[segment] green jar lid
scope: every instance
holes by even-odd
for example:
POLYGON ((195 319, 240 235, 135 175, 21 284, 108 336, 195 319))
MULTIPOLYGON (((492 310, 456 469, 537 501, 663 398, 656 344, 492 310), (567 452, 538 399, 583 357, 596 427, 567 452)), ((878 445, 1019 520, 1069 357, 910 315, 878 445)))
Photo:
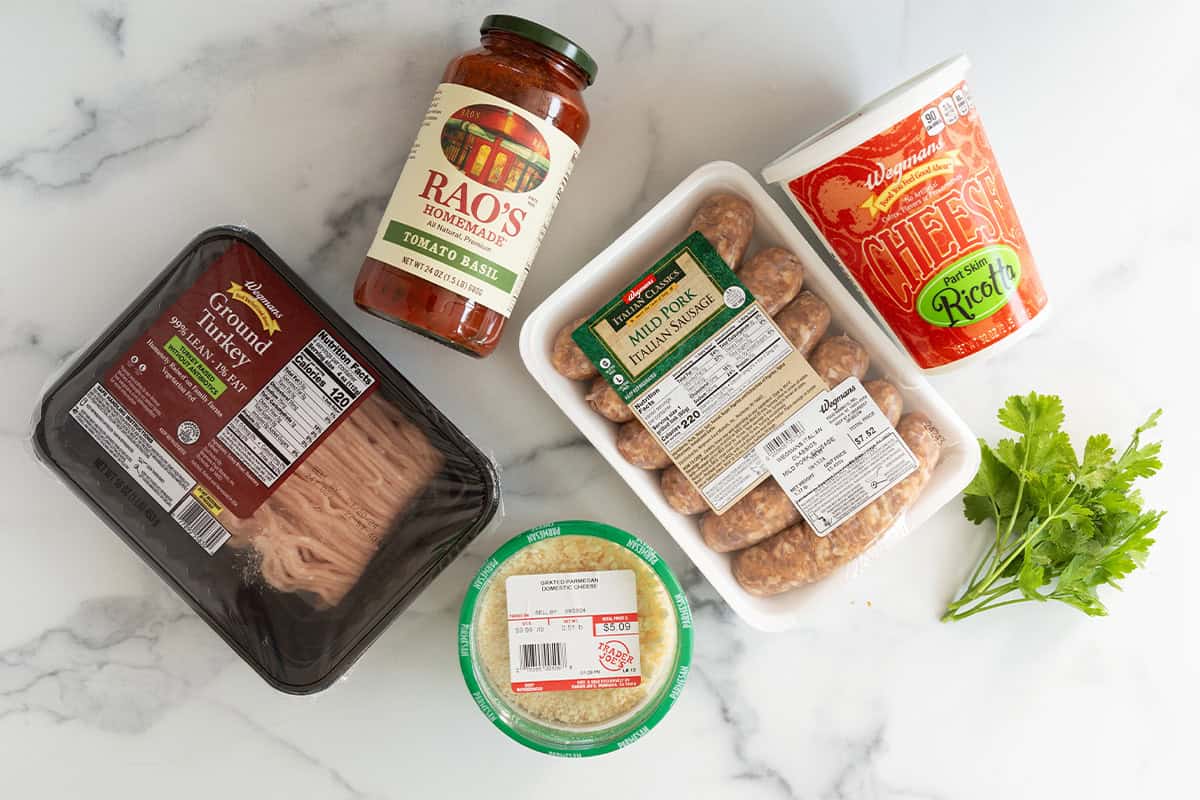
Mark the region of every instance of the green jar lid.
POLYGON ((480 28, 481 34, 496 30, 510 32, 535 42, 569 59, 585 73, 588 86, 594 82, 599 67, 588 53, 573 41, 551 29, 529 20, 515 16, 503 14, 493 14, 485 17, 480 28))

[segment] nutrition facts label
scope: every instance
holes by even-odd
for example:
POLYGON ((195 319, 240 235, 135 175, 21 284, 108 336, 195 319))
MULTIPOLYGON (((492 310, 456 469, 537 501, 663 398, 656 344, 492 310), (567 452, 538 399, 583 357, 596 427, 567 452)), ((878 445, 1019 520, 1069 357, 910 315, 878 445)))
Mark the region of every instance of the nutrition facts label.
POLYGON ((673 451, 720 412, 734 402, 795 350, 760 307, 755 303, 707 343, 690 354, 649 390, 635 399, 631 406, 668 452, 673 451))
POLYGON ((817 396, 787 420, 776 432, 757 446, 759 457, 818 536, 827 534, 914 471, 919 466, 915 457, 856 378, 849 378, 834 388, 817 396))
POLYGON ((285 471, 303 455, 374 382, 374 378, 327 331, 320 331, 242 408, 218 434, 218 438, 264 485, 273 485, 285 471))
POLYGON ((641 682, 636 580, 633 570, 601 571, 510 576, 506 580, 511 688, 518 693, 639 686, 641 682))
POLYGON ((572 336, 620 398, 626 402, 653 439, 628 445, 643 452, 661 447, 714 512, 722 513, 762 481, 767 474, 754 447, 825 386, 819 376, 702 235, 693 233, 595 313, 572 336))

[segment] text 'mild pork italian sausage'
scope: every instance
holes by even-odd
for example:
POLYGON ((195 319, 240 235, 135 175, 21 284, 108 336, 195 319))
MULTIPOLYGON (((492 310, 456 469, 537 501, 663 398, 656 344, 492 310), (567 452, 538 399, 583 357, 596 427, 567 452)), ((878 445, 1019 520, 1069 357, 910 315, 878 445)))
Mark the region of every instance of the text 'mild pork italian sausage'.
POLYGON ((805 524, 792 526, 766 540, 732 555, 732 568, 735 580, 750 593, 759 596, 774 595, 821 579, 860 555, 879 539, 913 503, 928 483, 941 454, 941 437, 926 417, 919 413, 910 413, 900 420, 898 431, 918 459, 918 469, 826 536, 820 538, 805 524))
MULTIPOLYGON (((803 269, 798 257, 780 248, 769 248, 758 253, 741 268, 740 278, 768 313, 773 315, 796 296, 803 284, 803 269)), ((599 413, 612 421, 623 422, 633 419, 633 414, 602 378, 596 378, 587 397, 589 404, 599 413)), ((730 226, 740 237, 740 225, 748 218, 738 212, 744 201, 731 195, 716 195, 708 199, 697 214, 697 218, 710 218, 719 221, 735 220, 730 226)), ((672 485, 679 491, 672 491, 668 497, 669 502, 673 499, 679 502, 681 508, 695 507, 696 490, 680 475, 671 477, 672 485)), ((642 458, 648 455, 650 448, 642 446, 640 438, 635 439, 632 431, 625 435, 626 445, 638 452, 639 464, 658 462, 658 458, 642 458)), ((731 241, 736 238, 724 231, 713 234, 723 241, 731 241)), ((753 215, 747 203, 745 207, 751 228, 753 223, 753 215)), ((707 226, 711 230, 722 228, 719 223, 707 226)))
POLYGON ((731 270, 736 270, 751 238, 755 221, 753 207, 744 199, 734 194, 722 193, 710 196, 705 199, 691 220, 688 231, 698 231, 710 242, 731 270))
MULTIPOLYGON (((731 269, 736 269, 753 233, 754 221, 754 210, 745 199, 733 194, 721 193, 706 198, 689 223, 689 232, 698 231, 704 235, 731 269)), ((571 333, 587 319, 582 317, 561 329, 555 337, 551 357, 552 364, 559 373, 573 380, 586 380, 598 374, 597 370, 571 338, 571 333)))

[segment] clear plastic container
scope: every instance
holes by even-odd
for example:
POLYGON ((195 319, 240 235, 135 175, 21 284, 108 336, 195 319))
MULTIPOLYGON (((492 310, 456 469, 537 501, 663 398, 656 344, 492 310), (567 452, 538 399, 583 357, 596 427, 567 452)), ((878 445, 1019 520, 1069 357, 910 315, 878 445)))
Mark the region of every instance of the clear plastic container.
MULTIPOLYGON (((510 539, 485 562, 468 589, 461 611, 459 631, 459 660, 465 681, 478 707, 503 733, 532 750, 563 757, 585 757, 609 752, 637 741, 664 718, 680 694, 689 671, 692 652, 692 619, 686 595, 664 560, 639 537, 598 522, 562 521, 535 528, 510 539), (511 626, 545 621, 586 627, 587 646, 577 647, 575 641, 562 644, 573 654, 572 663, 594 662, 593 653, 608 645, 601 631, 608 616, 578 610, 567 617, 514 617, 506 600, 510 577, 536 575, 547 577, 557 573, 604 572, 633 570, 637 583, 636 635, 640 653, 640 683, 622 688, 542 688, 544 683, 513 682, 510 634, 511 626), (585 656, 579 655, 589 647, 597 648, 585 656)), ((577 678, 571 681, 544 681, 556 685, 606 680, 602 678, 577 678)), ((567 638, 559 630, 541 636, 567 638)))

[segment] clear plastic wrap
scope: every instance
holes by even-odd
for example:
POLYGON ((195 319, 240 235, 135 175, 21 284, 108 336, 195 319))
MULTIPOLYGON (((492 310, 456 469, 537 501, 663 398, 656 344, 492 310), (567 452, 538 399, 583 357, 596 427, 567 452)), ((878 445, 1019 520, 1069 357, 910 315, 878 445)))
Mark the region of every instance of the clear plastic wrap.
POLYGON ((333 311, 251 231, 222 226, 200 234, 45 392, 35 419, 33 442, 37 454, 252 667, 275 688, 298 695, 322 690, 343 673, 390 621, 489 523, 499 508, 498 479, 492 462, 333 311))

